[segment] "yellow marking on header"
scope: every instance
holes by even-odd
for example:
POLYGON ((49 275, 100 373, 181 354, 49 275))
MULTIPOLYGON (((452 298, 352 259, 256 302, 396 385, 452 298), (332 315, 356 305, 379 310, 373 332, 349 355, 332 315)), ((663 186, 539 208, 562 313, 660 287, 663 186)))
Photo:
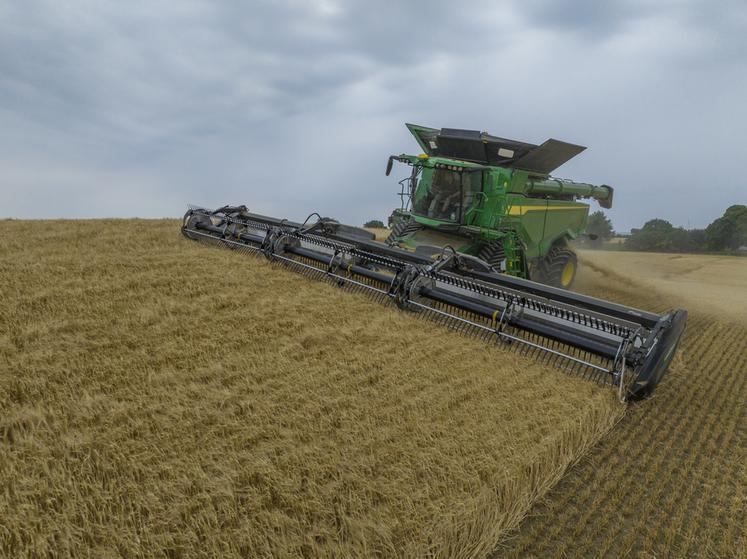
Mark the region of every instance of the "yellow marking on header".
POLYGON ((508 215, 522 215, 532 211, 542 211, 549 210, 547 211, 560 210, 586 210, 587 206, 583 205, 579 206, 547 206, 533 205, 531 206, 511 206, 508 211, 508 215))

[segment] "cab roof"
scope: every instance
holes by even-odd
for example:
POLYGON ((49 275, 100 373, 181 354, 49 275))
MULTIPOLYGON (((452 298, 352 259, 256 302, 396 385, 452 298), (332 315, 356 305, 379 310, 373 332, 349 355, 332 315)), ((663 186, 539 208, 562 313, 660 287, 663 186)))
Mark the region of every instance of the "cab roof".
POLYGON ((550 173, 586 149, 585 147, 553 139, 549 139, 540 145, 501 138, 481 131, 448 128, 436 129, 408 123, 406 125, 426 154, 430 156, 437 156, 495 166, 514 168, 545 175, 550 173))

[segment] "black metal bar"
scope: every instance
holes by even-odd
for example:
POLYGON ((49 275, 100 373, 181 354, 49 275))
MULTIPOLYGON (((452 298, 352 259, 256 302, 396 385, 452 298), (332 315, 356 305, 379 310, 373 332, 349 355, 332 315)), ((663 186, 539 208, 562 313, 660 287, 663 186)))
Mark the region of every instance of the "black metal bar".
MULTIPOLYGON (((506 318, 508 324, 538 335, 586 350, 596 355, 611 359, 615 356, 617 348, 566 330, 559 329, 547 324, 542 324, 524 317, 510 316, 506 318)), ((448 304, 469 311, 489 319, 492 319, 496 312, 501 310, 500 307, 495 307, 446 292, 437 288, 421 287, 419 291, 422 296, 448 304)))
POLYGON ((653 313, 588 296, 581 294, 515 277, 507 274, 475 272, 464 274, 489 283, 545 298, 555 302, 565 303, 579 308, 636 323, 649 328, 653 327, 659 320, 661 316, 653 313))
MULTIPOLYGON (((329 261, 330 257, 326 255, 323 256, 319 253, 310 249, 299 247, 289 246, 285 248, 285 252, 294 254, 308 258, 326 265, 329 261)), ((355 264, 350 266, 351 273, 354 273, 380 282, 387 285, 391 280, 391 276, 386 275, 355 264)), ((343 269, 347 271, 347 267, 343 269)))
POLYGON ((238 238, 244 241, 249 242, 260 244, 264 241, 264 237, 248 233, 242 233, 238 235, 238 238))

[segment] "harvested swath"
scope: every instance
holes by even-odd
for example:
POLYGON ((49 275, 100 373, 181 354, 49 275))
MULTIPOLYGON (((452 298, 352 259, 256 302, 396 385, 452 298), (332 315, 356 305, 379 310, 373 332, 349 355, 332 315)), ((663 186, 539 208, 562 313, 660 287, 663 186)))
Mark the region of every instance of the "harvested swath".
POLYGON ((597 276, 612 273, 620 280, 631 285, 644 292, 650 289, 667 296, 668 300, 686 303, 689 310, 737 322, 744 322, 747 314, 747 258, 725 255, 677 254, 607 251, 583 251, 581 255, 585 265, 597 271, 597 276))
POLYGON ((735 257, 688 256, 685 260, 659 254, 657 268, 641 271, 642 280, 634 279, 635 263, 649 259, 646 255, 622 253, 585 253, 585 271, 580 285, 586 292, 653 309, 680 306, 692 308, 678 358, 651 400, 632 406, 624 419, 534 510, 515 536, 502 549, 496 557, 634 556, 639 557, 747 557, 747 338, 747 318, 723 311, 746 305, 747 295, 744 285, 730 290, 727 284, 745 272, 746 260, 735 257), (712 288, 729 298, 715 303, 707 297, 712 288), (722 274, 713 276, 699 271, 708 268, 721 270, 722 274), (731 268, 733 275, 722 275, 731 268))
POLYGON ((61 555, 372 556, 484 556, 578 457, 618 420, 622 411, 612 392, 390 308, 255 259, 203 247, 178 237, 176 221, 112 221, 0 222, 0 358, 0 555, 61 555))

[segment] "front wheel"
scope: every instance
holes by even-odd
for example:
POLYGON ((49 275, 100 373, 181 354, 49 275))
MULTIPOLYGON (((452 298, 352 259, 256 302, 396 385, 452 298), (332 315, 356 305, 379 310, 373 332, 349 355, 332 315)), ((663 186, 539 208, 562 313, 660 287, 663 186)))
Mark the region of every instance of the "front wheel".
POLYGON ((566 246, 560 245, 556 245, 541 259, 537 266, 537 281, 553 286, 565 289, 569 289, 572 285, 575 279, 578 266, 577 257, 575 253, 566 246))
POLYGON ((391 231, 385 242, 387 245, 394 246, 398 244, 400 238, 404 237, 422 229, 422 226, 414 219, 408 216, 402 218, 391 227, 391 231))

